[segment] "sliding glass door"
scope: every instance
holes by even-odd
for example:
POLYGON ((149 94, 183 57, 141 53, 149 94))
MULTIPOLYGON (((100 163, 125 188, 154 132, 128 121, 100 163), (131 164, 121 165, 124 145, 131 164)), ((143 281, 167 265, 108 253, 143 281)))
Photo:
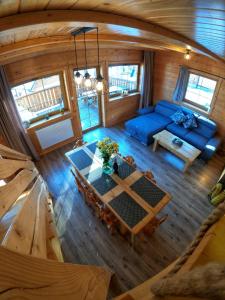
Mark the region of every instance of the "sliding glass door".
MULTIPOLYGON (((91 85, 90 87, 86 87, 83 79, 80 85, 76 84, 76 89, 78 105, 79 111, 82 131, 85 131, 101 125, 101 101, 100 97, 96 92, 94 88, 94 81, 96 77, 96 68, 91 68, 87 70, 88 72, 91 76, 91 85)), ((79 71, 83 77, 86 72, 86 69, 82 69, 84 70, 79 70, 79 71)), ((75 76, 75 72, 74 70, 74 74, 75 76)))

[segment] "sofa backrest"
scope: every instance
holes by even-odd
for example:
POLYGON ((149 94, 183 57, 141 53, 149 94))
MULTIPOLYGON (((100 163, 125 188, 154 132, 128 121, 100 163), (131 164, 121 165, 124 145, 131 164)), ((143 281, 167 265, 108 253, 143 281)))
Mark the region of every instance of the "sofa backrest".
POLYGON ((200 114, 195 112, 190 109, 180 105, 171 102, 166 100, 161 100, 156 104, 155 109, 155 111, 160 114, 165 115, 163 116, 169 117, 177 111, 182 110, 185 114, 192 113, 194 114, 197 119, 198 124, 198 128, 193 129, 193 131, 209 139, 214 136, 217 130, 217 124, 213 121, 205 117, 200 115, 200 114))
POLYGON ((160 114, 169 118, 171 116, 179 109, 179 106, 174 104, 170 102, 165 100, 162 100, 158 102, 155 107, 155 112, 159 113, 160 114))
POLYGON ((217 130, 217 126, 216 123, 209 119, 203 116, 201 116, 199 115, 197 119, 198 127, 192 130, 195 132, 209 139, 213 137, 215 134, 217 130))

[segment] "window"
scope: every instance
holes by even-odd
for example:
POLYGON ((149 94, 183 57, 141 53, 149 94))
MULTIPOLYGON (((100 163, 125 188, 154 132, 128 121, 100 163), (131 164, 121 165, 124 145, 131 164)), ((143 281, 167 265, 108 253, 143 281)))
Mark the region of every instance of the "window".
POLYGON ((33 80, 20 85, 15 86, 11 89, 18 111, 23 122, 28 122, 32 123, 40 119, 48 118, 49 114, 50 115, 56 114, 66 108, 64 102, 63 92, 64 90, 63 79, 61 74, 54 75, 33 80))
POLYGON ((138 90, 139 72, 139 65, 119 65, 115 66, 109 66, 109 92, 110 98, 116 97, 124 93, 126 94, 139 91, 138 90))
POLYGON ((215 92, 217 83, 217 80, 203 76, 198 74, 190 73, 186 92, 184 101, 208 113, 211 109, 215 92))

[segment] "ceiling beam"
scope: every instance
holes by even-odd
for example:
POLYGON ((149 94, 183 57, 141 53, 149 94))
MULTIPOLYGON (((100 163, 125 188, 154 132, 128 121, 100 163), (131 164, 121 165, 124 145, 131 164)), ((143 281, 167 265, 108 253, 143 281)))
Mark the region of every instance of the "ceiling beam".
MULTIPOLYGON (((30 54, 35 53, 37 56, 40 51, 42 52, 46 47, 50 53, 53 49, 55 53, 56 48, 60 49, 65 46, 69 49, 74 47, 73 42, 73 38, 69 36, 48 36, 50 37, 45 37, 30 39, 12 44, 10 44, 0 47, 0 64, 5 64, 16 60, 23 59, 25 54, 30 54)), ((177 47, 164 43, 154 41, 147 39, 136 37, 124 35, 108 34, 100 34, 99 37, 100 42, 109 42, 113 48, 113 44, 118 43, 125 42, 136 46, 142 48, 150 49, 169 50, 177 51, 183 53, 185 49, 181 47, 177 47)), ((96 36, 91 34, 86 34, 86 42, 96 42, 96 36)), ((81 41, 83 45, 83 37, 79 35, 76 39, 78 46, 81 41)))
POLYGON ((96 11, 78 10, 51 10, 47 11, 42 11, 18 14, 0 18, 0 32, 6 31, 15 29, 19 27, 29 26, 37 24, 51 23, 58 22, 72 22, 97 23, 123 26, 161 35, 174 40, 181 42, 194 48, 216 59, 225 62, 224 58, 219 56, 200 44, 178 33, 158 25, 131 17, 127 17, 111 13, 100 12, 96 11))

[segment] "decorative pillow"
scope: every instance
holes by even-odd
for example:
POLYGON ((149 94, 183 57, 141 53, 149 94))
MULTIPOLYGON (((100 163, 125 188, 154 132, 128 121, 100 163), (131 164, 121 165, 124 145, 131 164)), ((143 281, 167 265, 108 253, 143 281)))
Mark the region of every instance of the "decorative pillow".
POLYGON ((174 123, 179 125, 183 123, 184 121, 185 123, 186 117, 182 110, 176 112, 170 117, 174 123))
POLYGON ((194 115, 195 114, 188 114, 186 115, 186 119, 183 123, 184 128, 188 129, 197 128, 198 126, 197 121, 194 115))

